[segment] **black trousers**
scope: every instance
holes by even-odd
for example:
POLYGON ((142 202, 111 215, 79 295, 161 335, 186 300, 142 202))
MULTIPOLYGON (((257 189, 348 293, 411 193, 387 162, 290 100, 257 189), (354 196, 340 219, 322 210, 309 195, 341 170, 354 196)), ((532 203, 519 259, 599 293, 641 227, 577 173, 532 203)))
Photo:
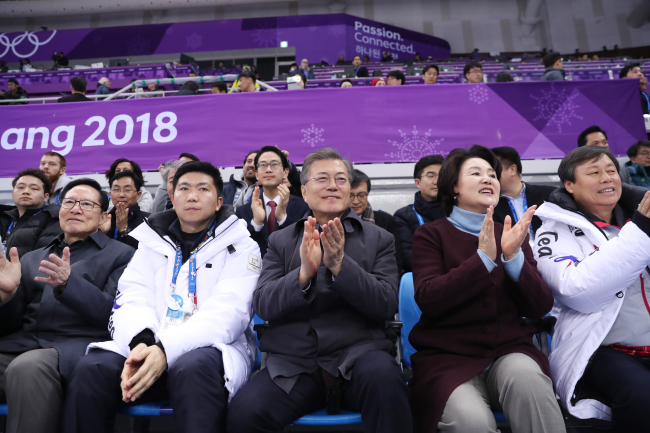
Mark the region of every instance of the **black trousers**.
MULTIPOLYGON (((409 403, 409 391, 403 379, 401 370, 391 355, 381 351, 373 351, 365 354, 358 359, 352 371, 352 375, 343 393, 342 408, 360 412, 364 431, 368 433, 380 432, 385 433, 410 433, 412 429, 412 421, 409 403)), ((272 381, 266 368, 251 379, 234 397, 230 404, 228 412, 228 431, 232 433, 278 432, 301 416, 326 408, 324 392, 312 375, 302 374, 288 395, 272 381)))
MULTIPOLYGON (((212 347, 206 347, 187 352, 146 391, 132 405, 171 399, 173 408, 176 432, 200 433, 205 432, 225 432, 228 400, 229 393, 224 386, 224 369, 221 351, 212 347)), ((62 432, 70 433, 83 432, 89 433, 102 432, 110 433, 118 408, 123 404, 121 398, 120 378, 126 358, 116 353, 100 350, 93 350, 79 361, 70 379, 64 407, 62 432)))
POLYGON ((607 347, 601 347, 594 353, 591 363, 586 370, 582 378, 606 398, 612 411, 612 426, 615 433, 644 433, 649 431, 647 415, 650 408, 650 363, 617 350, 607 347))

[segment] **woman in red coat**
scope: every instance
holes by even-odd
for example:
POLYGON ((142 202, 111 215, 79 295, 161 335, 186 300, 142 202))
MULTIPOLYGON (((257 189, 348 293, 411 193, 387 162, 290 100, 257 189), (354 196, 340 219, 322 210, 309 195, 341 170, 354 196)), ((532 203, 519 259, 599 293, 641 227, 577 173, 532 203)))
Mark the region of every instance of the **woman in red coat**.
POLYGON ((443 162, 438 183, 438 198, 448 216, 422 226, 415 232, 412 258, 416 301, 423 314, 410 335, 410 341, 418 351, 412 358, 414 377, 410 383, 416 432, 498 432, 492 410, 504 411, 514 433, 565 433, 563 418, 555 397, 546 356, 532 344, 535 326, 525 324, 521 318, 541 318, 553 307, 553 297, 537 270, 527 235, 535 207, 530 207, 514 227, 508 216, 503 225, 492 221, 493 209, 499 200, 501 167, 495 155, 487 148, 476 145, 469 149, 455 149, 443 162))

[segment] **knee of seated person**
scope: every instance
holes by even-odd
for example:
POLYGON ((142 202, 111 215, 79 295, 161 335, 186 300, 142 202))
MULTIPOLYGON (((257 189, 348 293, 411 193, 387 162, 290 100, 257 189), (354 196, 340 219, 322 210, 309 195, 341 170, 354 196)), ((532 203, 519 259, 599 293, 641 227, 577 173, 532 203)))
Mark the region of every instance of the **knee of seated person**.
POLYGON ((14 359, 8 366, 5 372, 5 377, 7 381, 12 380, 22 380, 20 379, 30 377, 42 370, 45 364, 40 358, 27 355, 29 351, 24 354, 14 359))
POLYGON ((438 431, 448 433, 483 433, 496 430, 496 422, 491 412, 482 410, 478 410, 470 405, 462 405, 462 407, 456 407, 452 416, 443 418, 442 422, 445 426, 438 431))
POLYGON ((213 358, 208 355, 204 350, 196 349, 188 352, 179 357, 172 367, 170 369, 170 374, 175 375, 182 375, 198 373, 215 370, 215 366, 213 358))
POLYGON ((255 395, 243 395, 240 390, 233 398, 228 406, 227 427, 227 431, 232 432, 244 433, 250 431, 257 431, 254 426, 268 426, 266 420, 268 419, 264 412, 267 406, 263 401, 257 401, 255 395))

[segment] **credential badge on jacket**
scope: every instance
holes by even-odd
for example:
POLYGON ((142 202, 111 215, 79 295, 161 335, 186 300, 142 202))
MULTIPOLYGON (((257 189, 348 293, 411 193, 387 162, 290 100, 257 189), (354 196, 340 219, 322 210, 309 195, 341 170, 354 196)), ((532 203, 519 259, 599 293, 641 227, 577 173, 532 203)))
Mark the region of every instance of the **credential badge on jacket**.
POLYGON ((261 258, 251 253, 249 253, 248 259, 248 263, 247 267, 249 270, 257 273, 260 274, 261 270, 261 262, 262 264, 261 258))

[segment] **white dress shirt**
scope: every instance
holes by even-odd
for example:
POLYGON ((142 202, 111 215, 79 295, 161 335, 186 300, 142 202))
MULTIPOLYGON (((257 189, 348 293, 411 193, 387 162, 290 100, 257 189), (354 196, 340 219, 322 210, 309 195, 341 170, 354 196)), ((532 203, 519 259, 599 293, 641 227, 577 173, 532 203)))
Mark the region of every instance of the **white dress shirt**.
MULTIPOLYGON (((268 204, 268 202, 272 201, 276 203, 276 213, 277 211, 277 206, 280 203, 281 199, 280 195, 278 195, 273 199, 268 198, 264 192, 262 199, 265 205, 266 219, 267 222, 272 208, 268 204)), ((254 218, 251 220, 251 224, 257 233, 263 228, 263 224, 261 225, 256 224, 254 218)), ((285 222, 287 217, 286 212, 284 217, 281 221, 276 219, 276 228, 285 222)), ((277 213, 276 216, 277 219, 277 213)))

